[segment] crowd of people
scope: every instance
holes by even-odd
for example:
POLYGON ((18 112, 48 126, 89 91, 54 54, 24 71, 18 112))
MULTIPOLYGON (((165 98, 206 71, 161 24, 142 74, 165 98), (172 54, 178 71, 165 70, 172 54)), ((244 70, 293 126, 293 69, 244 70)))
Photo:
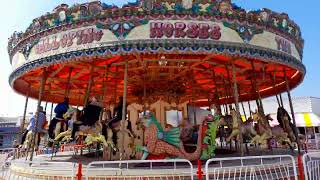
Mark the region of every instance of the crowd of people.
POLYGON ((69 140, 70 142, 75 141, 75 137, 81 126, 94 126, 97 121, 101 120, 102 128, 102 135, 106 136, 106 128, 113 127, 117 124, 122 120, 123 108, 123 97, 119 97, 119 100, 113 111, 113 116, 111 116, 111 112, 109 109, 109 118, 106 120, 100 118, 103 110, 103 105, 94 97, 92 97, 82 111, 77 110, 80 114, 73 118, 65 115, 71 107, 69 103, 69 98, 65 97, 63 102, 58 103, 54 110, 55 115, 53 119, 49 123, 49 128, 48 126, 48 122, 46 118, 46 113, 41 105, 39 106, 35 114, 29 119, 29 123, 27 127, 24 131, 20 143, 20 148, 25 143, 27 135, 30 131, 37 133, 37 148, 40 144, 40 138, 48 134, 48 146, 52 146, 56 135, 56 128, 58 123, 60 123, 60 129, 59 133, 65 131, 71 131, 71 137, 69 140), (73 119, 77 117, 79 119, 73 119))

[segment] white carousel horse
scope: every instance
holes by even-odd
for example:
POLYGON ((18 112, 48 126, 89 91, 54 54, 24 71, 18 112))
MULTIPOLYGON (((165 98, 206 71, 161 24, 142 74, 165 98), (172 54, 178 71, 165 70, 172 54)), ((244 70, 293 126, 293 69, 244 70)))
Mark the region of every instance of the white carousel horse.
POLYGON ((252 139, 252 143, 264 145, 267 145, 267 143, 270 138, 274 138, 278 143, 283 144, 288 144, 291 149, 295 146, 292 142, 288 137, 288 135, 281 126, 276 126, 271 128, 270 124, 269 123, 272 119, 270 116, 270 115, 265 116, 264 113, 258 111, 258 112, 253 113, 253 116, 254 120, 258 122, 257 125, 258 125, 259 133, 259 134, 252 139))
POLYGON ((271 127, 269 123, 269 116, 264 115, 264 113, 259 110, 253 113, 252 114, 253 120, 258 123, 257 124, 259 131, 258 129, 258 134, 253 138, 251 142, 254 144, 259 144, 265 146, 267 145, 268 141, 272 136, 272 132, 271 127))
MULTIPOLYGON (((32 130, 31 130, 27 133, 26 138, 24 142, 22 147, 28 150, 30 150, 32 147, 33 141, 33 137, 35 132, 32 130)), ((38 141, 38 137, 40 134, 38 133, 35 139, 35 144, 34 142, 35 146, 35 149, 39 148, 37 147, 38 141)))
POLYGON ((32 146, 34 143, 34 150, 37 151, 39 147, 38 146, 39 141, 38 140, 42 141, 41 140, 41 135, 42 137, 45 133, 46 134, 45 130, 42 131, 37 133, 36 137, 35 138, 35 143, 33 140, 34 135, 35 131, 31 130, 27 133, 26 138, 21 148, 26 150, 26 152, 31 152, 32 150, 32 146), (40 139, 39 137, 40 135, 40 139))
POLYGON ((231 109, 230 113, 233 121, 232 122, 232 133, 227 137, 226 141, 228 142, 234 137, 239 138, 240 130, 241 127, 242 133, 243 135, 250 136, 256 136, 257 134, 253 126, 252 121, 249 120, 245 123, 244 124, 240 118, 240 114, 235 111, 237 110, 231 109))
POLYGON ((84 142, 86 143, 84 144, 88 146, 94 144, 95 142, 98 143, 104 143, 102 144, 106 147, 110 147, 109 146, 115 151, 117 150, 113 142, 109 140, 110 141, 106 141, 105 137, 101 134, 102 128, 102 126, 100 122, 98 121, 97 123, 92 126, 80 126, 80 131, 79 129, 78 135, 85 135, 87 136, 84 142))
POLYGON ((296 144, 292 142, 288 136, 288 135, 280 125, 276 126, 271 128, 272 132, 272 136, 276 139, 276 141, 282 145, 288 145, 292 150, 296 145, 296 144))

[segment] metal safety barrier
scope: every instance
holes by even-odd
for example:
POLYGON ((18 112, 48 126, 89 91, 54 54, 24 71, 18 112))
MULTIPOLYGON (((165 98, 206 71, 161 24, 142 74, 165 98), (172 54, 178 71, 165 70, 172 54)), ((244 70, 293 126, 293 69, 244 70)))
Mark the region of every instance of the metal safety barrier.
POLYGON ((293 179, 297 180, 298 179, 296 167, 294 158, 289 155, 279 155, 277 156, 261 156, 241 157, 223 158, 219 158, 211 159, 206 162, 205 168, 206 180, 240 180, 265 180, 293 179))
POLYGON ((193 166, 190 161, 182 159, 176 159, 172 160, 139 160, 119 161, 115 161, 93 162, 87 165, 85 174, 86 180, 92 179, 97 180, 125 179, 139 180, 152 179, 168 179, 193 180, 193 166))
POLYGON ((304 170, 305 180, 319 180, 320 178, 320 152, 311 152, 313 153, 308 153, 304 154, 302 158, 303 162, 303 166, 304 170))
POLYGON ((10 165, 10 161, 15 158, 16 153, 16 149, 14 148, 7 148, 3 149, 0 149, 0 169, 2 169, 10 165))
POLYGON ((52 162, 30 161, 16 160, 12 160, 10 168, 5 169, 1 172, 0 173, 5 180, 15 180, 19 179, 24 180, 42 180, 46 179, 55 180, 72 180, 75 178, 76 166, 74 163, 66 162, 52 162))

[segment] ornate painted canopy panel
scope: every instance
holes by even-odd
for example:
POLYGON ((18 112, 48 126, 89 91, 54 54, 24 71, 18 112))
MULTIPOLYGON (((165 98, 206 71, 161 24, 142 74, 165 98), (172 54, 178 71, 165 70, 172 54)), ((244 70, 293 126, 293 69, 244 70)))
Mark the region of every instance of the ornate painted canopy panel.
POLYGON ((55 102, 61 101, 68 91, 72 104, 82 104, 88 85, 89 79, 93 80, 91 91, 91 95, 102 96, 105 102, 114 101, 115 97, 123 93, 124 64, 128 63, 128 101, 155 101, 159 99, 182 102, 192 100, 204 106, 209 101, 215 101, 219 103, 233 102, 233 70, 235 70, 235 78, 240 94, 240 101, 255 99, 258 91, 262 98, 286 91, 285 78, 289 80, 291 89, 303 81, 306 70, 302 63, 303 43, 299 27, 284 13, 280 14, 267 9, 252 11, 246 11, 227 0, 216 1, 202 0, 160 1, 156 0, 148 1, 141 0, 136 3, 130 3, 121 8, 109 5, 96 1, 69 7, 63 4, 55 8, 53 12, 35 19, 26 31, 22 33, 15 32, 10 39, 8 45, 8 50, 13 71, 9 79, 10 84, 18 93, 25 94, 29 93, 32 97, 37 97, 40 85, 41 72, 45 69, 47 73, 47 81, 44 100, 55 102))

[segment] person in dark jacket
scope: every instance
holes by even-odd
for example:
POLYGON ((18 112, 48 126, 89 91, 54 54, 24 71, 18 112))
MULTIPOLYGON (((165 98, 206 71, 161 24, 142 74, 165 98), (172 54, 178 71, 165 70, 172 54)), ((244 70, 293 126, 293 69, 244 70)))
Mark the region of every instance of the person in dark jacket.
MULTIPOLYGON (((55 130, 56 125, 59 121, 63 121, 64 123, 64 119, 63 115, 68 111, 69 107, 69 98, 67 97, 65 97, 63 102, 58 104, 55 108, 54 110, 55 116, 50 122, 49 128, 48 131, 49 137, 50 139, 54 139, 55 137, 54 132, 54 128, 55 130)), ((65 124, 62 124, 61 129, 63 129, 63 125, 65 124)))
MULTIPOLYGON (((123 108, 123 97, 121 97, 123 96, 119 97, 119 101, 117 105, 114 109, 114 115, 112 119, 108 122, 108 125, 112 127, 113 125, 114 124, 115 124, 122 120, 123 108)), ((126 110, 125 111, 126 113, 126 110)))
MULTIPOLYGON (((117 144, 117 139, 118 139, 116 134, 116 130, 115 132, 114 127, 116 126, 118 125, 116 124, 122 120, 123 110, 123 98, 121 95, 119 98, 119 101, 117 105, 114 109, 114 114, 112 119, 106 123, 106 126, 110 127, 112 129, 113 133, 112 139, 115 145, 117 144)), ((126 108, 125 110, 125 114, 127 112, 126 108)), ((126 117, 126 114, 125 115, 126 117)))
POLYGON ((93 97, 89 103, 85 107, 83 110, 83 114, 81 116, 79 121, 73 124, 71 139, 74 139, 75 135, 76 132, 79 131, 80 126, 92 126, 99 120, 100 114, 102 110, 101 104, 97 101, 95 97, 93 97))

